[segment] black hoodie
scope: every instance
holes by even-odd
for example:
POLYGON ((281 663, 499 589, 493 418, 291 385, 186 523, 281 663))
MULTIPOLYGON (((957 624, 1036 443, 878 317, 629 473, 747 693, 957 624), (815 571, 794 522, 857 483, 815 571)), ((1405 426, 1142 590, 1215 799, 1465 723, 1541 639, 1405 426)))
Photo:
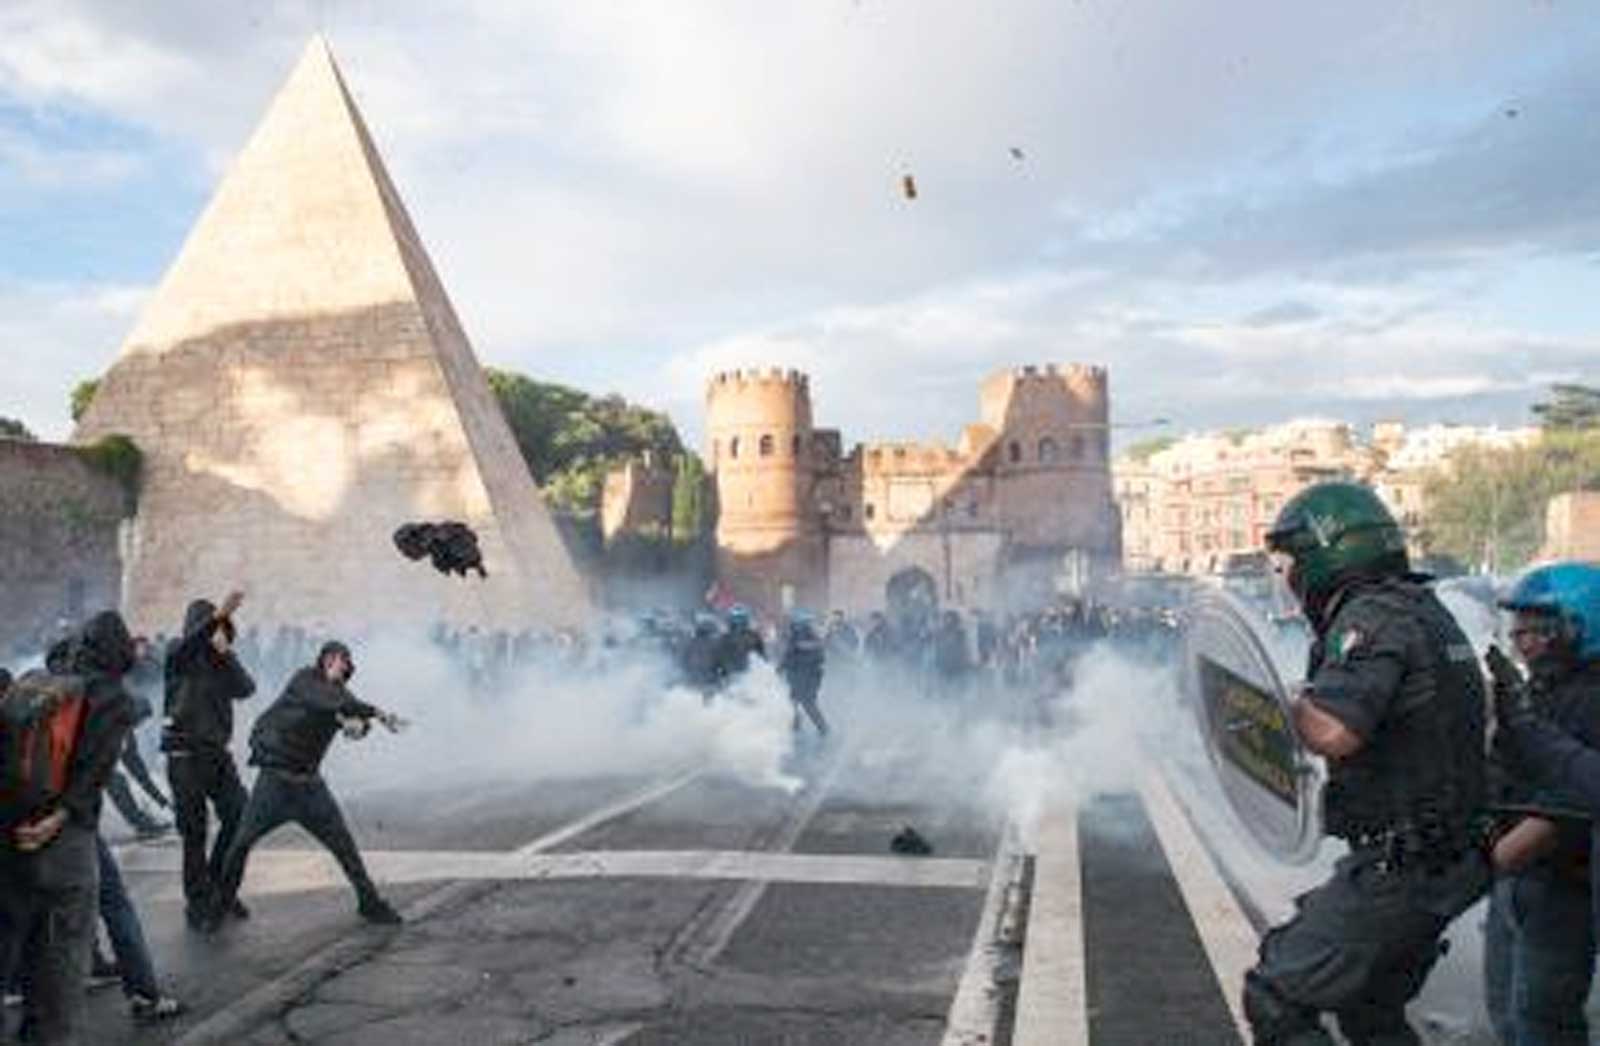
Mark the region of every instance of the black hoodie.
POLYGON ((70 658, 70 671, 82 679, 87 700, 87 714, 62 802, 73 822, 92 831, 98 826, 103 790, 117 762, 133 720, 133 702, 123 686, 122 678, 136 662, 133 640, 121 616, 114 611, 105 611, 90 619, 66 653, 70 658))
POLYGON ((292 678, 282 694, 257 720, 251 734, 251 764, 266 768, 307 775, 315 774, 340 726, 340 718, 370 718, 379 714, 378 708, 357 699, 343 684, 331 682, 314 666, 301 668, 292 678))
POLYGON ((230 630, 232 624, 215 616, 216 607, 207 600, 195 600, 187 609, 182 635, 170 646, 165 663, 164 727, 160 746, 164 752, 213 753, 227 751, 233 732, 233 702, 252 696, 256 685, 233 651, 221 655, 211 641, 218 628, 230 630))

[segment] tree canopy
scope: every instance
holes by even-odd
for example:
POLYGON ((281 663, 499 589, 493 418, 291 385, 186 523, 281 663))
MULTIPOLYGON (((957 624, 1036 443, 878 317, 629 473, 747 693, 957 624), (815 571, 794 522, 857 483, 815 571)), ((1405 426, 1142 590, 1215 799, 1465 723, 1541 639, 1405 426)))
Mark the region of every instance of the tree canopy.
POLYGON ((1600 387, 1578 384, 1558 384, 1551 385, 1551 399, 1534 405, 1532 409, 1544 429, 1549 432, 1588 431, 1600 430, 1600 387))
POLYGON ((1513 571, 1526 565, 1544 543, 1545 512, 1550 498, 1565 491, 1600 489, 1600 429, 1547 428, 1540 441, 1528 446, 1505 449, 1467 446, 1452 454, 1450 467, 1435 474, 1425 486, 1428 507, 1426 542, 1428 549, 1495 572, 1513 571))
POLYGON ((1126 458, 1139 463, 1147 462, 1152 456, 1175 445, 1178 441, 1177 436, 1167 435, 1162 435, 1141 439, 1128 446, 1124 453, 1126 458))
POLYGON ((488 369, 487 377, 532 475, 552 505, 560 510, 587 515, 597 510, 606 472, 617 463, 648 454, 663 468, 676 463, 685 450, 674 426, 665 414, 629 403, 618 395, 595 396, 564 385, 540 382, 514 372, 488 369))
POLYGON ((0 438, 8 438, 26 441, 35 441, 37 437, 24 423, 19 420, 10 417, 0 416, 0 438))
POLYGON ((91 404, 98 390, 100 378, 92 378, 79 381, 70 392, 70 412, 72 421, 76 423, 80 420, 91 404))

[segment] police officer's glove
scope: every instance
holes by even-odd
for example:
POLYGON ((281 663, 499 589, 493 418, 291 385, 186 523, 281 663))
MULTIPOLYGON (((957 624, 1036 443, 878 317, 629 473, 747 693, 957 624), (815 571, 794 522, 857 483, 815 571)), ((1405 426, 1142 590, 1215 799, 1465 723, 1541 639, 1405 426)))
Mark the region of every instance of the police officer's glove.
POLYGON ((1497 725, 1506 729, 1513 729, 1530 723, 1538 717, 1527 683, 1515 665, 1497 646, 1490 645, 1485 658, 1492 681, 1494 706, 1497 725))

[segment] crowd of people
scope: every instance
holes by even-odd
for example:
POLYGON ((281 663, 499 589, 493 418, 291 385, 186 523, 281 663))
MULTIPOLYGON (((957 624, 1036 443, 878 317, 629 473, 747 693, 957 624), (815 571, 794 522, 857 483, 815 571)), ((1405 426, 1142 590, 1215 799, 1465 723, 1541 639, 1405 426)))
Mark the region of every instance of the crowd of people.
MULTIPOLYGON (((1289 708, 1296 740, 1327 761, 1324 828, 1349 846, 1325 883, 1299 899, 1294 917, 1266 933, 1245 983, 1243 1009, 1259 1046, 1332 1046, 1323 1015, 1333 1015, 1350 1044, 1419 1043, 1404 1014, 1437 960, 1448 925, 1487 894, 1484 988, 1497 1036, 1508 1046, 1587 1043, 1586 1003, 1594 973, 1600 870, 1593 820, 1600 801, 1600 568, 1574 563, 1535 568, 1502 599, 1520 668, 1492 648, 1486 675, 1472 644, 1426 582, 1411 572, 1398 525, 1367 489, 1326 482, 1288 502, 1268 540, 1314 640, 1303 686, 1289 708)), ((101 797, 109 794, 141 835, 167 830, 134 800, 130 780, 173 816, 181 842, 186 924, 206 936, 250 915, 238 893, 253 847, 279 824, 297 822, 334 855, 352 887, 360 917, 387 926, 403 921, 373 883, 320 765, 336 737, 363 738, 375 723, 397 732, 406 721, 354 696, 352 644, 286 627, 266 636, 235 624, 245 598, 237 592, 218 603, 195 600, 175 637, 134 638, 117 612, 101 612, 51 645, 38 669, 0 676, 0 775, 0 979, 32 1042, 80 1043, 86 982, 120 979, 134 1019, 154 1022, 181 1014, 184 1005, 161 990, 136 909, 100 829, 101 797), (254 719, 247 744, 255 778, 248 790, 234 761, 235 706, 264 690, 277 695, 254 719), (133 732, 159 708, 166 790, 143 759, 133 732), (114 957, 97 956, 100 923, 114 957)), ((795 729, 829 737, 828 679, 867 680, 980 712, 997 694, 1064 694, 1083 658, 1106 646, 1146 663, 1173 655, 1183 622, 1170 608, 1131 610, 1067 600, 1031 614, 1006 616, 900 606, 858 617, 793 610, 764 621, 743 605, 613 619, 591 638, 572 632, 513 634, 436 626, 431 641, 460 670, 467 687, 489 693, 531 665, 593 673, 647 654, 665 684, 691 688, 712 704, 761 660, 787 685, 795 729)))
MULTIPOLYGON (((347 686, 355 664, 347 644, 326 639, 288 679, 280 694, 256 718, 249 737, 250 763, 258 769, 252 788, 245 790, 232 754, 235 703, 255 695, 257 683, 235 648, 241 594, 233 593, 219 605, 197 599, 188 609, 181 634, 156 643, 132 635, 118 612, 104 611, 50 645, 41 666, 16 675, 0 669, 0 813, 6 833, 0 840, 0 980, 6 992, 5 1024, 17 1010, 19 1040, 53 1045, 84 1043, 85 988, 120 981, 134 1021, 157 1022, 179 1016, 186 1007, 161 989, 139 915, 101 828, 102 796, 117 793, 118 764, 128 767, 154 801, 173 810, 182 846, 186 919, 194 931, 212 935, 228 920, 250 917, 237 894, 251 850, 271 829, 296 822, 334 853, 356 892, 358 913, 369 922, 392 926, 402 920, 372 882, 320 766, 336 735, 363 736, 375 721, 396 732, 406 725, 400 717, 356 698, 347 686), (142 760, 134 734, 159 699, 162 712, 160 739, 171 797, 164 794, 142 760), (98 928, 102 923, 114 957, 101 955, 98 928)), ((144 835, 163 829, 134 817, 129 822, 144 835)))

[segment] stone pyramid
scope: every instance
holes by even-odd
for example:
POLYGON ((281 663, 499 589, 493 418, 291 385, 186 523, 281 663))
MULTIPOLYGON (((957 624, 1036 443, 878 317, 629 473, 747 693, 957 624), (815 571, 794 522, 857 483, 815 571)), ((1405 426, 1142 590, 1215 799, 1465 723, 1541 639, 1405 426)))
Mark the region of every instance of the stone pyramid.
POLYGON ((321 37, 313 39, 187 240, 103 382, 75 437, 80 442, 125 432, 144 450, 145 470, 138 513, 125 548, 124 607, 136 627, 151 632, 176 630, 189 599, 245 589, 250 623, 348 631, 379 625, 448 623, 515 630, 582 623, 590 598, 526 469, 473 351, 330 53, 321 37), (490 578, 449 579, 396 553, 390 534, 404 521, 461 519, 478 532, 490 578))

